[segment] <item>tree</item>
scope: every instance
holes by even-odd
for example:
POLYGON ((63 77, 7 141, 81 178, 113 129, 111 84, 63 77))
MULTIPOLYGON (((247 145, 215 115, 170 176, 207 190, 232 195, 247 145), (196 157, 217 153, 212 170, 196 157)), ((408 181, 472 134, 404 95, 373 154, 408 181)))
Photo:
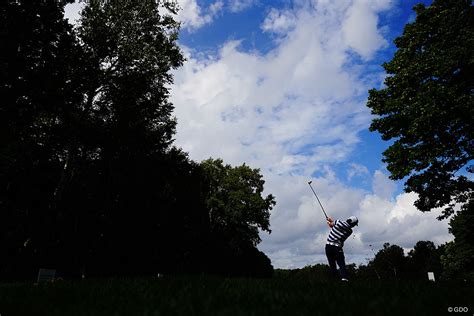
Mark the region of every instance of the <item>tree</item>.
POLYGON ((232 167, 229 165, 224 165, 221 159, 214 160, 209 159, 202 162, 201 165, 208 180, 209 186, 209 191, 206 198, 211 229, 228 234, 237 244, 240 242, 248 242, 255 246, 261 241, 259 234, 259 228, 263 231, 271 232, 269 223, 270 211, 276 203, 274 198, 271 194, 265 197, 262 197, 264 181, 261 176, 258 169, 252 169, 244 164, 237 167, 232 167))
POLYGON ((385 81, 385 87, 379 90, 374 89, 370 90, 367 105, 377 117, 372 122, 369 130, 380 132, 384 140, 394 139, 393 143, 384 153, 384 160, 393 180, 406 178, 405 187, 406 192, 416 192, 419 196, 415 204, 419 210, 425 212, 440 207, 446 207, 441 218, 446 218, 454 213, 454 205, 458 203, 466 206, 473 203, 473 181, 466 175, 473 172, 474 145, 473 138, 474 129, 472 125, 474 114, 473 90, 474 86, 474 23, 473 19, 474 9, 470 0, 435 0, 429 8, 420 3, 414 7, 417 17, 415 22, 406 25, 402 36, 398 37, 394 42, 398 49, 390 62, 382 64, 388 75, 385 81))
POLYGON ((474 280, 474 209, 471 207, 453 216, 450 222, 450 231, 455 237, 454 241, 449 243, 445 246, 445 250, 442 256, 442 261, 444 269, 444 276, 447 278, 460 278, 474 280))
POLYGON ((389 243, 385 243, 382 249, 377 252, 373 261, 368 264, 372 267, 377 270, 377 275, 380 275, 381 278, 401 278, 405 276, 406 268, 406 258, 404 254, 403 248, 397 245, 390 245, 389 243))
MULTIPOLYGON (((130 271, 136 262, 129 258, 114 261, 122 251, 130 250, 147 259, 166 258, 170 267, 181 256, 183 241, 171 238, 172 242, 152 242, 155 236, 164 239, 179 224, 192 228, 204 212, 204 207, 190 208, 172 177, 178 177, 185 183, 199 183, 198 167, 192 164, 183 153, 171 147, 176 121, 172 115, 173 107, 168 98, 172 76, 170 70, 180 66, 184 59, 176 43, 179 25, 163 7, 174 11, 174 1, 145 1, 90 1, 82 14, 81 26, 74 30, 64 18, 63 8, 67 1, 44 1, 30 4, 24 1, 9 1, 0 5, 1 60, 0 89, 2 100, 0 107, 0 183, 1 225, 0 247, 8 253, 8 264, 16 270, 20 261, 36 269, 44 265, 75 269, 86 264, 100 273, 106 271, 130 271), (97 267, 103 258, 104 267, 97 267)), ((192 229, 178 235, 186 237, 197 232, 192 229)), ((187 196, 199 196, 200 192, 196 190, 187 196)))
POLYGON ((413 277, 421 279, 427 279, 427 272, 434 272, 436 276, 440 276, 442 271, 442 267, 440 259, 440 251, 436 247, 433 242, 429 241, 418 241, 415 245, 413 249, 408 254, 408 266, 411 273, 413 277))
MULTIPOLYGON (((194 183, 194 168, 183 153, 171 147, 177 120, 172 116, 173 106, 169 101, 169 87, 173 81, 171 70, 182 65, 184 59, 177 44, 179 25, 169 13, 173 13, 175 1, 137 1, 127 0, 122 1, 90 1, 81 14, 81 22, 77 32, 84 55, 85 92, 82 100, 80 118, 91 123, 79 142, 70 142, 66 148, 66 159, 77 163, 68 163, 63 173, 72 173, 84 159, 77 153, 88 152, 86 170, 81 178, 77 177, 68 184, 71 188, 81 187, 90 179, 91 174, 98 174, 93 183, 104 184, 91 193, 92 199, 85 208, 93 211, 91 216, 102 223, 98 228, 97 235, 101 236, 100 243, 93 244, 89 250, 96 254, 89 262, 103 262, 104 266, 98 267, 96 273, 128 274, 137 271, 147 274, 153 271, 170 269, 182 261, 187 249, 183 241, 193 230, 192 219, 200 217, 191 212, 200 212, 199 201, 194 200, 196 207, 191 209, 179 189, 181 183, 194 183), (191 228, 183 232, 183 226, 191 228)), ((80 200, 85 194, 77 195, 78 190, 70 190, 68 201, 80 200)))
POLYGON ((270 211, 276 203, 274 197, 270 194, 265 197, 261 195, 264 189, 264 181, 258 169, 252 169, 245 164, 235 167, 224 165, 221 159, 208 159, 201 163, 205 181, 205 201, 209 219, 211 251, 210 257, 215 270, 225 273, 231 273, 267 276, 273 271, 270 261, 265 255, 256 248, 257 244, 261 241, 259 234, 259 230, 271 232, 269 223, 270 211))
POLYGON ((2 265, 7 265, 6 275, 15 275, 15 270, 23 269, 28 271, 32 261, 43 262, 50 257, 44 250, 55 248, 57 234, 55 213, 50 210, 51 200, 57 180, 56 175, 61 166, 57 163, 62 149, 62 136, 67 132, 63 119, 71 107, 81 96, 74 75, 77 53, 77 42, 70 26, 64 18, 63 8, 67 1, 43 1, 35 4, 25 1, 3 1, 0 6, 0 78, 0 170, 0 249, 8 254, 2 265))
POLYGON ((81 22, 78 33, 83 49, 88 56, 88 71, 90 84, 84 97, 84 116, 89 116, 101 124, 100 128, 104 130, 107 146, 122 153, 134 154, 160 152, 170 147, 175 130, 176 122, 172 116, 173 106, 168 100, 169 86, 174 81, 170 71, 182 65, 184 59, 177 44, 179 25, 171 15, 160 13, 160 5, 174 11, 173 1, 139 1, 126 0, 121 2, 107 1, 91 1, 82 13, 81 22))

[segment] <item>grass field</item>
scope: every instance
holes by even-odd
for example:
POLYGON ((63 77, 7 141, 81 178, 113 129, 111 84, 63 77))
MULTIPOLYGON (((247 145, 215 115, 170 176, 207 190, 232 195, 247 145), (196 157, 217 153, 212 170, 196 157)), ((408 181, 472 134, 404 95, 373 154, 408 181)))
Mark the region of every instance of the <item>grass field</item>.
POLYGON ((204 276, 169 276, 158 279, 126 279, 63 281, 35 285, 31 283, 0 283, 0 316, 23 315, 143 315, 368 315, 474 315, 474 289, 472 284, 456 283, 393 281, 355 281, 348 283, 308 280, 297 280, 284 277, 276 277, 269 279, 224 278, 204 276), (455 312, 447 312, 449 308, 463 307, 455 312))

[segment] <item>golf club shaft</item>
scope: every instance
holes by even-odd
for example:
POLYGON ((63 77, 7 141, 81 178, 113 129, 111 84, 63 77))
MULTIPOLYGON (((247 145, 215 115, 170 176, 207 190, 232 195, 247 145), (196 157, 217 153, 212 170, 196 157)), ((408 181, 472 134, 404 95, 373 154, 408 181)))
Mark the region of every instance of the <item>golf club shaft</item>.
POLYGON ((319 199, 311 184, 311 181, 308 183, 310 187, 317 199, 326 218, 327 220, 328 218, 328 217, 324 209, 324 208, 319 199))

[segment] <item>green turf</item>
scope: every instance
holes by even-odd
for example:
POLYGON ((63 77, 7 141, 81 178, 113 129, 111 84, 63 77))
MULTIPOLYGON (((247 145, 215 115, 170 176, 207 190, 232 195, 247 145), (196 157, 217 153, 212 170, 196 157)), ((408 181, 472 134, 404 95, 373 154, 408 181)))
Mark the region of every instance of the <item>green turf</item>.
POLYGON ((308 280, 293 280, 289 278, 255 279, 187 276, 175 277, 170 276, 159 279, 126 279, 63 281, 35 285, 31 283, 16 283, 0 284, 0 316, 23 315, 187 315, 403 315, 474 315, 474 292, 471 284, 410 281, 355 281, 348 283, 308 280), (469 307, 469 313, 448 313, 448 307, 469 307))

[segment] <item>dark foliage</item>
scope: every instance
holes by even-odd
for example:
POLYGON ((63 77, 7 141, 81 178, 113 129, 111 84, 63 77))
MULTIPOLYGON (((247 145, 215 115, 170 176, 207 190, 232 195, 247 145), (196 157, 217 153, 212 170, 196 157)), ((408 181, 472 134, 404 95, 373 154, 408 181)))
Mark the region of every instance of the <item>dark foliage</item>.
MULTIPOLYGON (((383 280, 391 279, 394 280, 428 280, 428 272, 433 272, 436 280, 474 280, 469 270, 463 269, 466 258, 471 258, 465 253, 462 254, 462 259, 454 257, 460 252, 453 251, 454 245, 460 246, 457 243, 451 242, 437 246, 431 241, 418 241, 410 251, 405 256, 403 249, 397 245, 384 244, 382 249, 377 252, 374 258, 369 261, 367 265, 361 265, 354 268, 354 278, 362 280, 376 279, 383 280)), ((472 265, 472 260, 468 262, 472 265)))
MULTIPOLYGON (((347 283, 284 277, 277 269, 275 277, 269 279, 229 278, 202 276, 166 276, 159 279, 153 278, 126 278, 102 280, 64 281, 35 285, 28 283, 0 284, 0 303, 2 314, 13 315, 81 316, 110 315, 246 315, 254 316, 269 315, 325 315, 329 313, 339 315, 413 315, 422 316, 458 314, 448 312, 448 307, 460 306, 467 307, 471 312, 474 305, 474 298, 472 294, 472 285, 464 282, 438 282, 432 283, 420 281, 404 282, 381 280, 366 280, 347 283)), ((464 311, 462 315, 470 315, 464 311)))
MULTIPOLYGON (((182 65, 184 59, 176 43, 179 25, 164 8, 174 9, 172 2, 158 3, 164 7, 159 11, 156 1, 90 1, 83 12, 80 27, 73 29, 62 16, 65 2, 55 1, 28 2, 5 1, 0 4, 0 100, 0 250, 3 255, 0 264, 0 278, 33 279, 39 268, 53 268, 65 277, 96 276, 155 275, 159 273, 203 272, 242 275, 271 275, 273 269, 268 258, 255 247, 259 240, 255 227, 269 230, 268 209, 253 207, 255 219, 249 224, 235 222, 241 231, 252 233, 250 240, 239 234, 239 248, 231 247, 232 238, 223 238, 211 228, 208 198, 211 193, 211 181, 222 181, 209 176, 201 165, 190 160, 186 154, 172 145, 176 125, 168 89, 173 80, 170 71, 182 65)), ((251 175, 261 180, 258 171, 251 175)))
POLYGON ((448 0, 435 0, 429 8, 421 4, 414 7, 417 14, 416 21, 405 26, 403 35, 394 41, 398 49, 393 59, 383 65, 389 76, 385 80, 386 87, 379 90, 373 89, 369 91, 369 97, 367 105, 377 117, 373 121, 370 129, 381 133, 384 140, 394 139, 395 141, 384 153, 384 158, 393 179, 402 179, 407 177, 405 190, 419 193, 419 198, 415 204, 422 211, 429 211, 434 208, 447 206, 445 217, 452 215, 454 203, 468 203, 474 187, 472 181, 462 173, 472 173, 472 161, 474 157, 473 129, 472 124, 474 116, 473 87, 474 9, 470 1, 448 0))
POLYGON ((450 231, 455 237, 454 241, 446 245, 442 257, 442 262, 445 268, 445 272, 446 276, 452 279, 467 279, 474 280, 474 206, 472 203, 462 211, 456 214, 450 221, 450 231))
POLYGON ((446 219, 457 212, 466 214, 459 214, 452 231, 456 239, 457 246, 449 247, 452 259, 457 258, 459 267, 454 269, 472 271, 474 247, 465 238, 466 234, 462 232, 473 226, 461 219, 468 217, 474 207, 474 184, 472 180, 474 153, 473 127, 474 117, 474 8, 471 0, 435 0, 427 7, 420 3, 414 7, 417 16, 415 21, 406 25, 403 34, 394 41, 397 49, 392 61, 382 64, 388 75, 383 88, 370 90, 367 105, 376 116, 370 127, 371 131, 378 131, 384 140, 393 140, 393 144, 384 152, 384 159, 392 179, 405 180, 405 191, 418 193, 418 198, 415 204, 418 209, 424 212, 443 207, 443 213, 438 219, 446 219), (459 228, 462 223, 467 224, 466 228, 459 228))
MULTIPOLYGON (((458 243, 450 242, 437 246, 431 241, 418 241, 406 256, 403 249, 400 246, 387 243, 365 264, 358 265, 352 264, 347 264, 348 275, 350 280, 361 281, 390 280, 394 281, 399 280, 411 280, 428 281, 428 272, 433 272, 437 281, 455 280, 474 281, 473 274, 466 270, 461 270, 464 265, 460 265, 458 258, 452 258, 459 252, 453 252, 453 247, 458 243)), ((290 269, 292 270, 278 269, 275 270, 275 276, 282 278, 294 280, 335 281, 331 274, 328 264, 317 264, 299 269, 290 269)), ((470 256, 463 255, 464 260, 470 256)), ((471 260, 468 264, 472 264, 471 260)))

